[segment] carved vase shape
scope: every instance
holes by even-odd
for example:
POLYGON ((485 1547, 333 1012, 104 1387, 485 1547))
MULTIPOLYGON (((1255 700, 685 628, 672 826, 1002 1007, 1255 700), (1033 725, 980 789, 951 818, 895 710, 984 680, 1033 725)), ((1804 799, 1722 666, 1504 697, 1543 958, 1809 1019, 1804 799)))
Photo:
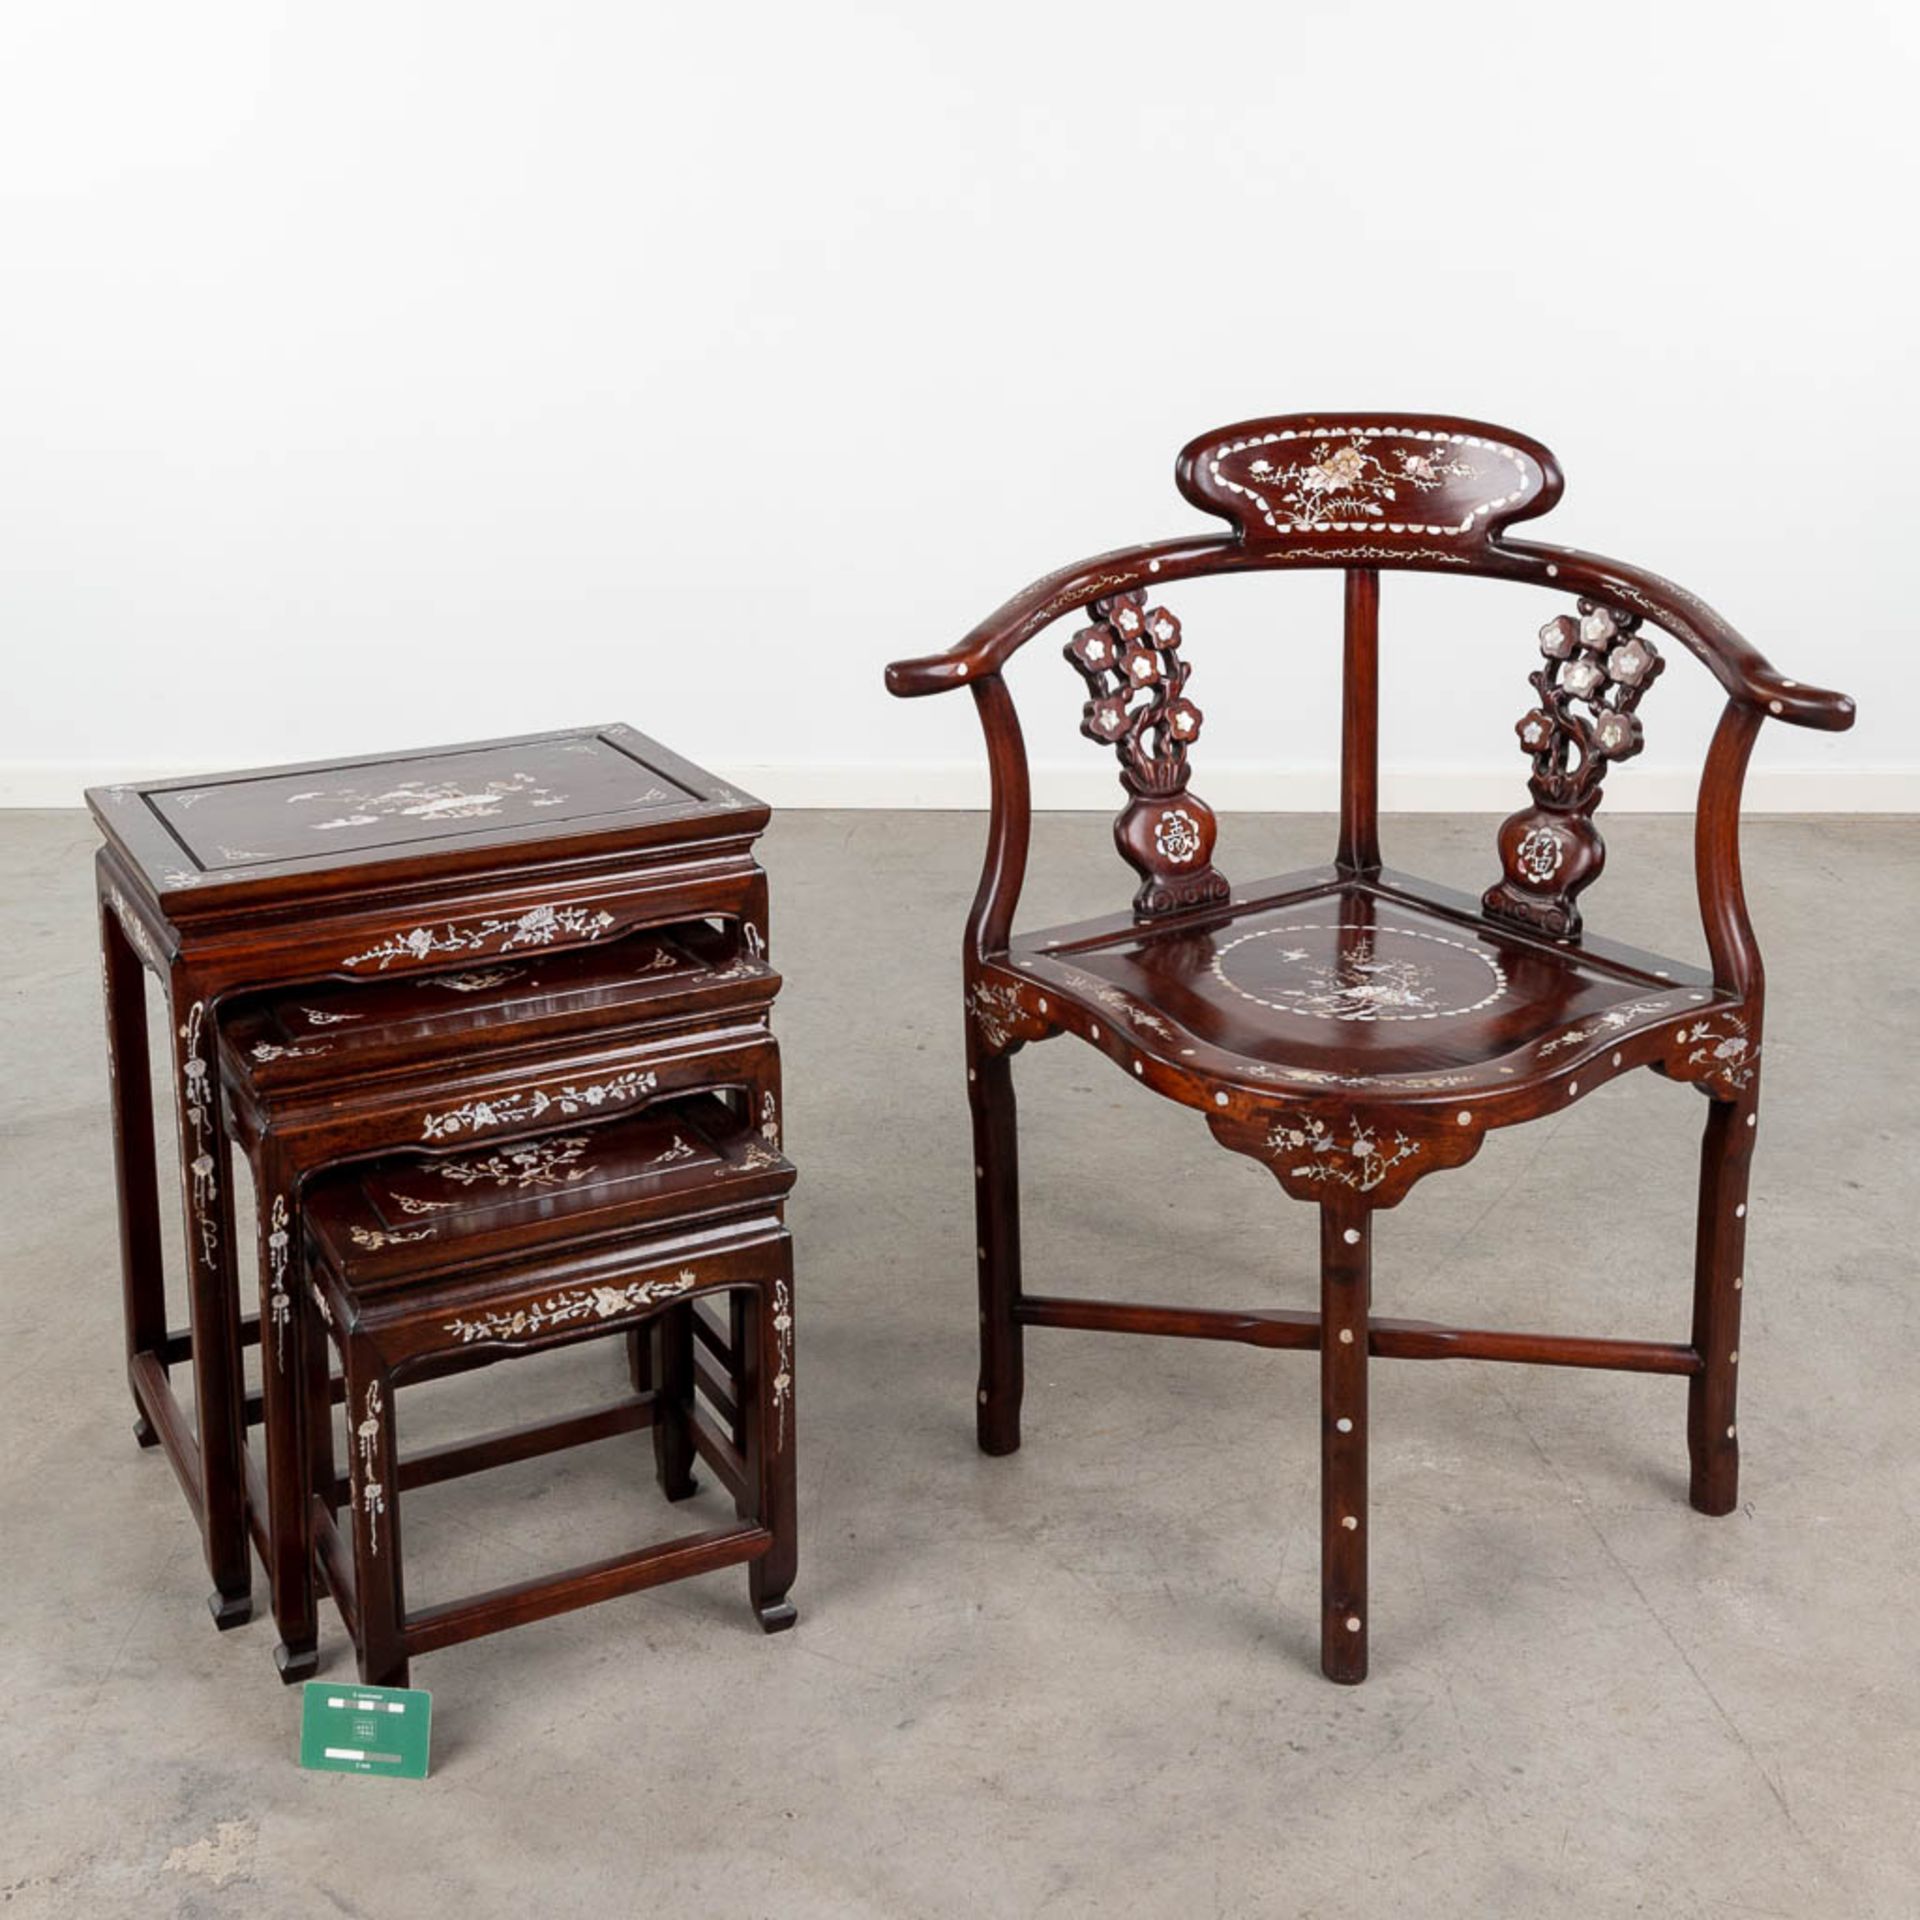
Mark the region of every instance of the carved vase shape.
POLYGON ((1143 877, 1133 902, 1136 913, 1158 915, 1226 898, 1229 884, 1210 864, 1217 831, 1214 813, 1203 801, 1184 790, 1163 796, 1136 792, 1114 823, 1115 844, 1122 857, 1143 877))
POLYGON ((1482 899, 1485 911, 1563 939, 1578 936, 1582 924, 1574 897, 1598 878, 1605 862, 1605 845, 1587 813, 1557 809, 1535 804, 1507 818, 1499 832, 1497 845, 1504 876, 1482 899))

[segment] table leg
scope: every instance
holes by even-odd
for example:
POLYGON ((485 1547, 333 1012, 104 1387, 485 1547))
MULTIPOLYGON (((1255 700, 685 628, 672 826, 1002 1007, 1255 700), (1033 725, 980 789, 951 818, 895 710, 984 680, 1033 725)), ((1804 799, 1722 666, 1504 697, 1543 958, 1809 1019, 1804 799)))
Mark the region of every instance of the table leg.
POLYGON ((797 1497, 792 1274, 790 1254, 784 1254, 779 1269, 755 1292, 760 1311, 752 1329, 750 1365, 743 1367, 739 1392, 743 1409, 751 1393, 754 1412, 747 1425, 749 1477, 759 1494, 759 1518, 774 1535, 769 1551, 749 1565, 750 1597, 763 1630, 769 1634, 791 1628, 798 1614, 788 1595, 797 1573, 797 1497))
POLYGON ((186 969, 176 966, 168 986, 175 1033, 176 1087, 196 1415, 203 1507, 200 1517, 208 1566, 216 1587, 209 1606, 222 1630, 251 1617, 251 1551, 247 1522, 244 1470, 244 1399, 230 1196, 214 1054, 214 1029, 207 997, 186 969))
POLYGON ((270 1139, 261 1143, 253 1162, 258 1208, 262 1407, 267 1495, 267 1558, 272 1610, 279 1638, 274 1661, 287 1684, 311 1677, 317 1668, 317 1623, 308 1528, 310 1472, 306 1459, 309 1422, 304 1401, 306 1322, 310 1315, 299 1310, 303 1286, 298 1187, 285 1156, 270 1139))
MULTIPOLYGON (((110 1092, 110 1116, 119 1235, 126 1353, 130 1380, 138 1358, 151 1355, 164 1372, 167 1320, 160 1228, 144 966, 114 911, 102 900, 100 911, 110 1092)), ((134 1388, 137 1440, 142 1447, 153 1447, 159 1440, 134 1388)))
POLYGON ((404 1602, 392 1382, 372 1344, 350 1336, 345 1345, 358 1644, 359 1674, 366 1684, 406 1687, 410 1671, 404 1641, 404 1602))

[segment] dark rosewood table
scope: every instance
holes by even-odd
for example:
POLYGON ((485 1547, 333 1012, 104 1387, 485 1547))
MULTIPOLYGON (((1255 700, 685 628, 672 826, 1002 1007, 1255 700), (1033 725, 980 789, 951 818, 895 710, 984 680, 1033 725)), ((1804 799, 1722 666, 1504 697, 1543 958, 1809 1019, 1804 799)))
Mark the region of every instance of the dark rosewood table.
POLYGON ((348 1418, 348 1474, 336 1477, 331 1419, 316 1419, 308 1458, 310 1555, 301 1564, 307 1592, 294 1611, 312 1617, 316 1567, 350 1628, 363 1681, 405 1686, 410 1656, 725 1565, 747 1564, 751 1600, 763 1631, 784 1631, 797 1617, 788 1595, 796 1570, 791 1247, 781 1211, 795 1174, 749 1110, 702 1092, 664 1100, 631 1117, 453 1157, 414 1153, 326 1172, 307 1192, 308 1284, 294 1316, 309 1410, 326 1408, 329 1345, 341 1353, 348 1418), (410 1612, 404 1599, 400 1491, 645 1426, 652 1427, 660 1486, 670 1502, 693 1493, 692 1458, 702 1457, 734 1499, 738 1522, 410 1612), (652 1362, 629 1399, 584 1415, 402 1457, 395 1432, 397 1388, 435 1374, 599 1338, 652 1336, 652 1362), (729 1357, 724 1381, 688 1352, 675 1358, 676 1326, 729 1357), (725 1309, 724 1328, 706 1315, 708 1303, 725 1309), (341 1503, 352 1507, 345 1533, 336 1516, 341 1503))
POLYGON ((108 842, 96 858, 103 947, 127 1359, 142 1445, 162 1445, 202 1528, 216 1622, 227 1627, 250 1617, 242 1346, 259 1338, 258 1321, 240 1314, 215 1031, 226 1003, 243 992, 331 981, 370 982, 609 944, 638 929, 704 918, 732 929, 744 954, 766 952, 768 894, 751 849, 769 810, 623 724, 427 750, 90 790, 87 801, 108 842), (160 976, 172 1028, 190 1326, 170 1330, 165 1302, 143 968, 160 976), (171 1368, 191 1364, 195 1413, 191 1420, 172 1390, 171 1368))

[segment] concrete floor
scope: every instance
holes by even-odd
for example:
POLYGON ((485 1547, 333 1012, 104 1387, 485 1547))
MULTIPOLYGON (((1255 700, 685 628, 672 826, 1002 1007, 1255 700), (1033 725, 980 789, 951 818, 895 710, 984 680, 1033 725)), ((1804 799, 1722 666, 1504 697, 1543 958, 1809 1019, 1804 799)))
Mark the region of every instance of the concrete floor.
MULTIPOLYGON (((973 1450, 972 1230, 954 956, 981 833, 974 817, 793 814, 769 836, 800 1260, 801 1625, 763 1640, 734 1571, 421 1659, 436 1705, 436 1772, 421 1785, 302 1773, 294 1763, 298 1702, 273 1677, 267 1621, 215 1635, 194 1533, 161 1457, 134 1450, 121 1360, 85 818, 0 816, 0 908, 9 932, 0 1062, 5 1359, 0 1401, 0 1904, 20 1915, 1067 1914, 1367 1916, 1910 1916, 1920 1912, 1920 1528, 1913 1290, 1920 825, 1898 820, 1753 822, 1747 864, 1773 992, 1742 1356, 1743 1508, 1716 1522, 1688 1510, 1680 1383, 1537 1369, 1384 1365, 1375 1371, 1373 1679, 1349 1691, 1318 1678, 1314 1363, 1306 1356, 1087 1335, 1031 1334, 1025 1451, 995 1462, 973 1450)), ((1642 1075, 1423 1184, 1376 1232, 1382 1312, 1684 1338, 1699 1095, 1642 1075)), ((1021 1058, 1032 1284, 1242 1305, 1312 1300, 1313 1214, 1091 1052, 1066 1041, 1021 1058)), ((637 1438, 408 1497, 409 1589, 423 1600, 673 1530, 637 1438)), ((1592 918, 1620 937, 1694 953, 1686 823, 1623 818, 1592 918)), ((417 1439, 604 1392, 621 1377, 611 1346, 417 1390, 402 1424, 417 1439)), ((1104 910, 1126 897, 1100 818, 1043 819, 1026 923, 1104 910)), ((1471 886, 1489 870, 1489 821, 1392 822, 1395 863, 1471 886)), ((1321 857, 1323 822, 1229 820, 1225 863, 1246 878, 1321 857)), ((348 1670, 329 1616, 326 1670, 348 1670)))

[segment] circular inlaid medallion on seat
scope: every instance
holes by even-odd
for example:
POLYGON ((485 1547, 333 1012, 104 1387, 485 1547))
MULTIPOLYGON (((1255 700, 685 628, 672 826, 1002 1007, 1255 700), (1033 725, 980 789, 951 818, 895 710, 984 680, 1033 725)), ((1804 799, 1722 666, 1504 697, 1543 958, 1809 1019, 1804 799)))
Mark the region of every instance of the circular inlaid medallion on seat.
POLYGON ((1473 944, 1401 926, 1357 923, 1287 923, 1255 929, 1227 942, 1212 959, 1210 972, 1227 990, 1257 1005, 1313 1019, 1374 1022, 1442 1019, 1478 1012, 1503 997, 1507 978, 1492 953, 1473 944))

